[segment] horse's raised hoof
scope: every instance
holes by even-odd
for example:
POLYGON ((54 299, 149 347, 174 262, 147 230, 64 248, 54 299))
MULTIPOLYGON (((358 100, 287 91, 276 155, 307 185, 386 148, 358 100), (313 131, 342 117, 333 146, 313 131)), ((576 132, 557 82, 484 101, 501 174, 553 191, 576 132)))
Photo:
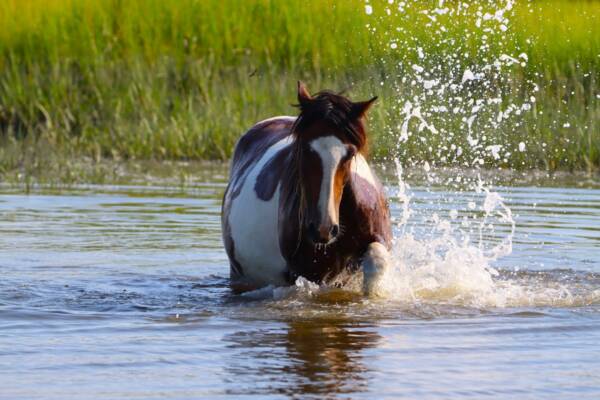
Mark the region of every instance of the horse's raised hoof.
POLYGON ((389 252, 383 244, 376 242, 369 244, 367 251, 365 253, 362 264, 363 270, 363 291, 366 296, 375 297, 381 293, 381 289, 382 279, 389 267, 389 252))

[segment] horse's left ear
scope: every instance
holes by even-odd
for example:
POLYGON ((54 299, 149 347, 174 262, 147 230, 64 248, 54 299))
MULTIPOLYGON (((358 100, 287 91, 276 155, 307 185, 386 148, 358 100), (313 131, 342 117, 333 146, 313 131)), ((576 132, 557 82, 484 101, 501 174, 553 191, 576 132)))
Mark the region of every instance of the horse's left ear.
POLYGON ((298 99, 300 106, 306 105, 312 98, 310 95, 306 86, 302 81, 298 81, 297 86, 298 93, 297 94, 298 99))
POLYGON ((356 102, 352 104, 351 112, 353 117, 355 118, 359 118, 365 115, 366 113, 378 98, 377 96, 376 96, 368 100, 360 102, 356 102))

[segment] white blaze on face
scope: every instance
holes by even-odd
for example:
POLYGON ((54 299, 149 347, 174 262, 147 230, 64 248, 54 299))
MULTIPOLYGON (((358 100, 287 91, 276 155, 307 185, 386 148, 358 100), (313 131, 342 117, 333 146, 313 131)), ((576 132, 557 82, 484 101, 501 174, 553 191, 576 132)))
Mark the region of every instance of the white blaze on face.
POLYGON ((329 218, 332 224, 338 224, 338 213, 336 208, 333 190, 334 188, 334 180, 337 169, 340 162, 345 155, 347 151, 346 147, 339 139, 334 136, 326 136, 315 139, 310 142, 310 147, 319 155, 322 164, 323 172, 319 197, 319 208, 321 215, 322 222, 324 222, 329 218))

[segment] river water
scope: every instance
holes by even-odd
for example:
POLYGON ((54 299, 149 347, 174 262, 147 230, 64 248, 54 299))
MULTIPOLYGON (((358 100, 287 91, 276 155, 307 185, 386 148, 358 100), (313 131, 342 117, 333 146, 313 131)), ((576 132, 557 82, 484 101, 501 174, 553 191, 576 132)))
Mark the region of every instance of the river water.
POLYGON ((392 178, 389 187, 395 221, 394 267, 379 298, 365 299, 351 287, 344 289, 319 288, 304 280, 289 288, 270 288, 237 297, 228 290, 228 263, 220 240, 220 199, 225 186, 225 171, 218 172, 184 187, 157 184, 153 186, 80 186, 60 189, 36 188, 26 196, 21 188, 1 187, 0 203, 0 399, 60 399, 215 398, 230 395, 234 398, 504 398, 600 398, 600 188, 574 179, 548 185, 533 181, 525 185, 495 187, 492 194, 451 191, 442 186, 413 184, 408 191, 411 204, 404 203, 392 178), (411 218, 401 220, 409 208, 411 218))

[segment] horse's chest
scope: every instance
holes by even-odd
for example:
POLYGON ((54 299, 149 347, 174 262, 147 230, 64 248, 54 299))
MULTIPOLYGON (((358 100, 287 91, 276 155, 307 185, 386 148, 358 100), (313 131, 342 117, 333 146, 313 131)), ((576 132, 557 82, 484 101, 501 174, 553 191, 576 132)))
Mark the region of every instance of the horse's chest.
POLYGON ((305 242, 301 245, 299 250, 290 263, 291 277, 302 276, 314 282, 325 282, 333 278, 344 270, 351 269, 356 265, 359 259, 356 249, 356 243, 352 238, 346 237, 327 247, 317 247, 311 243, 305 242))

